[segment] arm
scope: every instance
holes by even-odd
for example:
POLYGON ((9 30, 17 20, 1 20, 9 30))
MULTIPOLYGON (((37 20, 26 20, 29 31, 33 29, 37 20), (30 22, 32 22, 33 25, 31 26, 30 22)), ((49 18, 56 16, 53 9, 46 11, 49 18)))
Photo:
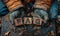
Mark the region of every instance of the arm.
POLYGON ((49 16, 50 14, 50 19, 56 19, 58 15, 58 2, 59 1, 55 0, 52 4, 50 8, 50 9, 49 16))
POLYGON ((9 13, 7 8, 3 2, 1 1, 3 0, 0 0, 0 17, 4 16, 9 13))

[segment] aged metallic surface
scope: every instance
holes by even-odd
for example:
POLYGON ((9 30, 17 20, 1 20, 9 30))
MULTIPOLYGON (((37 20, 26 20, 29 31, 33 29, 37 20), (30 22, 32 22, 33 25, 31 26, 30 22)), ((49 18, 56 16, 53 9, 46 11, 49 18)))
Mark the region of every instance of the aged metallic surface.
MULTIPOLYGON (((39 3, 38 4, 41 4, 39 5, 40 8, 40 5, 46 7, 45 9, 42 8, 43 9, 39 8, 38 7, 33 10, 33 15, 35 15, 35 16, 32 16, 32 17, 35 17, 36 18, 36 17, 41 19, 40 21, 41 21, 42 24, 41 25, 38 25, 38 24, 33 24, 33 23, 32 24, 25 24, 23 23, 23 25, 18 25, 18 26, 15 26, 16 21, 14 22, 14 19, 21 18, 23 19, 25 17, 26 14, 25 14, 27 11, 23 10, 23 9, 16 10, 11 13, 10 13, 4 16, 4 17, 2 17, 2 29, 1 29, 2 31, 1 31, 1 36, 4 36, 5 35, 5 36, 49 36, 50 35, 50 36, 56 36, 56 30, 55 30, 56 28, 55 28, 55 24, 57 24, 55 23, 55 20, 57 18, 57 14, 58 12, 57 11, 58 8, 57 8, 57 0, 56 0, 53 2, 53 5, 49 3, 51 2, 51 0, 43 0, 42 2, 41 0, 38 0, 39 3), (48 15, 47 10, 45 10, 46 8, 50 8, 50 11, 48 11, 48 12, 50 12, 50 14, 53 14, 51 15, 50 16, 48 15), (48 21, 48 19, 51 19, 51 21, 48 21), (21 14, 21 12, 25 12, 21 14), (43 2, 44 4, 42 4, 43 2), (49 4, 48 6, 47 4, 49 4), (51 17, 51 18, 48 18, 51 17), (51 7, 50 6, 51 5, 51 7), (42 19, 44 19, 42 20, 42 19), (52 20, 52 19, 54 19, 52 20), (40 1, 41 1, 41 2, 40 1), (48 2, 47 1, 48 1, 48 2), (47 2, 47 3, 46 3, 47 2), (45 6, 44 6, 45 5, 45 6), (47 6, 47 7, 46 7, 47 6), (53 11, 53 12, 52 12, 53 11), (56 17, 55 16, 56 16, 56 17), (47 19, 46 18, 47 18, 47 19), (51 34, 50 34, 51 33, 51 34)), ((14 6, 17 6, 15 5, 16 2, 19 2, 17 4, 20 4, 20 1, 19 0, 14 0, 12 1, 12 0, 9 0, 10 2, 7 2, 7 0, 5 2, 8 8, 10 8, 8 6, 10 6, 13 2, 15 2, 11 7, 11 8, 14 8, 13 11, 16 7, 14 7, 14 6), (7 2, 7 3, 6 3, 7 2), (8 4, 8 5, 7 5, 8 4), (14 6, 13 5, 14 5, 14 6)), ((31 10, 27 8, 28 10, 31 10)), ((31 19, 30 19, 30 22, 31 22, 31 19)), ((38 20, 37 23, 39 22, 38 20)), ((32 11, 30 11, 31 13, 32 11)), ((27 23, 26 21, 25 23, 27 23)), ((35 3, 34 6, 36 3, 35 3)), ((31 17, 31 16, 28 16, 31 17)), ((24 20, 21 20, 24 21, 24 20)), ((26 6, 24 5, 24 6, 26 6)), ((34 18, 33 19, 34 20, 34 18)), ((36 0, 37 1, 37 0, 36 0)), ((29 2, 29 1, 28 1, 29 2)), ((20 6, 19 6, 20 7, 20 6)), ((34 7, 33 7, 34 8, 34 7)), ((26 9, 26 8, 25 9, 26 9)), ((10 10, 10 9, 9 10, 10 10)), ((18 20, 19 21, 19 20, 18 20)), ((28 20, 27 20, 28 21, 28 20)), ((28 23, 29 23, 29 22, 28 23)))

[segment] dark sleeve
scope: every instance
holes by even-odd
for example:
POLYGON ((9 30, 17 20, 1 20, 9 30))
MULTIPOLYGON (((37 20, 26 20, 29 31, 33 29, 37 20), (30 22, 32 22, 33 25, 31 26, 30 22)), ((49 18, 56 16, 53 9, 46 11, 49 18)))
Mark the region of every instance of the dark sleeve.
POLYGON ((6 6, 2 1, 3 0, 0 0, 0 17, 5 16, 7 13, 8 15, 8 10, 6 6))
POLYGON ((54 1, 51 5, 49 14, 50 18, 50 19, 54 19, 57 18, 58 14, 58 0, 54 0, 54 1))

